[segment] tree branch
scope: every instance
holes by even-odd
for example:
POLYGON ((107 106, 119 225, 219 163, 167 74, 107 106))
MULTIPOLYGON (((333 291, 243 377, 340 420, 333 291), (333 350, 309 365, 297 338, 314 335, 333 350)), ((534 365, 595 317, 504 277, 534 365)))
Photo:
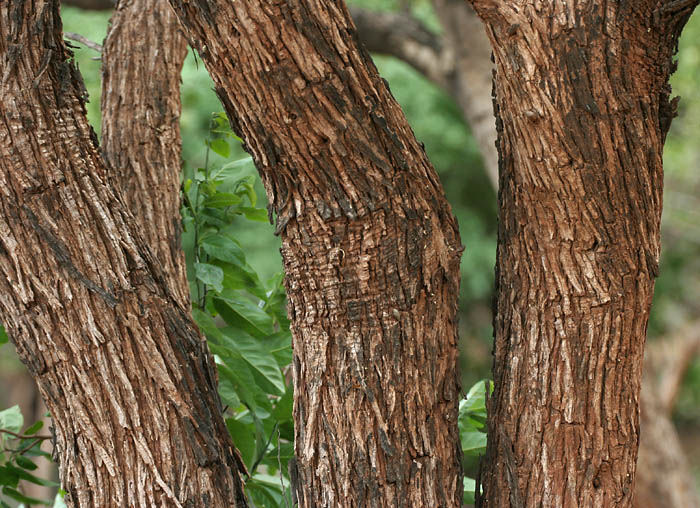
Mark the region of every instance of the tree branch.
POLYGON ((700 351, 700 320, 695 320, 669 336, 653 342, 648 346, 647 356, 651 374, 654 375, 656 388, 661 408, 669 415, 672 410, 683 380, 684 376, 693 360, 700 351))
POLYGON ((444 89, 448 89, 448 78, 452 68, 452 59, 444 59, 443 54, 443 45, 440 37, 432 32, 422 23, 411 15, 404 12, 381 12, 355 7, 350 7, 350 11, 356 26, 359 38, 369 52, 393 56, 407 63, 436 84, 444 89))

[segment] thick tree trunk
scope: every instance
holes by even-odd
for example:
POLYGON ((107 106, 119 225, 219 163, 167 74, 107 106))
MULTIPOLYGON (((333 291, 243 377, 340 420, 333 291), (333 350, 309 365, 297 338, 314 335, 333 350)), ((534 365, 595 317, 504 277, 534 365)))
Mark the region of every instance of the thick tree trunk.
POLYGON ((658 272, 663 143, 673 112, 667 81, 676 40, 693 6, 690 2, 637 2, 633 11, 625 2, 503 2, 475 0, 474 5, 486 24, 495 55, 497 115, 501 169, 499 246, 497 259, 494 370, 495 391, 489 405, 489 441, 482 479, 484 488, 483 506, 631 506, 639 434, 639 393, 644 342, 654 279, 658 272))
POLYGON ((114 12, 102 52, 103 72, 101 105, 102 115, 102 154, 114 187, 119 190, 124 201, 135 218, 144 239, 159 262, 174 294, 185 309, 189 309, 189 292, 184 255, 180 245, 181 222, 180 207, 181 142, 179 127, 180 107, 180 75, 188 44, 180 31, 178 19, 168 4, 157 0, 121 0, 114 12))
POLYGON ((245 506, 240 473, 244 468, 237 457, 222 418, 205 343, 165 281, 159 264, 153 259, 125 207, 105 183, 106 170, 98 154, 95 137, 85 118, 83 87, 62 40, 57 2, 9 1, 0 4, 0 116, 0 312, 20 356, 34 377, 54 419, 58 460, 68 503, 75 506, 245 506))
POLYGON ((299 506, 460 506, 462 490, 457 425, 459 390, 457 371, 456 300, 458 295, 460 246, 457 227, 435 173, 367 54, 358 49, 354 28, 343 1, 293 0, 282 2, 171 1, 216 84, 235 131, 241 135, 260 170, 281 237, 294 345, 295 439, 299 506))

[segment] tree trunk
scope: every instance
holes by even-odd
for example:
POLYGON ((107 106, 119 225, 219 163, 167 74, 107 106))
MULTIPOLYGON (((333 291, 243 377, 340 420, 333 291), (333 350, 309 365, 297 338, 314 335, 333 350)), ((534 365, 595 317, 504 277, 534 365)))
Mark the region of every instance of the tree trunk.
POLYGON ((171 1, 216 84, 235 131, 241 135, 258 166, 281 237, 294 346, 295 428, 297 495, 299 506, 461 506, 460 452, 457 425, 458 387, 456 318, 461 247, 457 227, 435 173, 367 54, 358 48, 354 27, 343 1, 290 0, 286 2, 171 1))
POLYGON ((28 366, 54 419, 56 438, 55 448, 68 503, 74 506, 142 506, 165 505, 246 506, 240 473, 244 470, 224 425, 205 342, 165 281, 160 265, 152 257, 123 204, 106 184, 106 170, 98 154, 96 139, 85 118, 85 89, 62 41, 57 2, 31 2, 9 0, 0 4, 0 115, 0 275, 0 311, 22 361, 28 366))
POLYGON ((675 108, 667 81, 672 68, 671 59, 677 38, 696 2, 637 2, 633 11, 626 2, 497 2, 493 0, 474 0, 475 8, 485 22, 495 55, 497 116, 500 162, 500 219, 497 261, 494 366, 495 390, 489 404, 489 439, 483 474, 484 497, 478 501, 481 506, 631 506, 639 434, 639 393, 646 327, 658 264, 662 181, 662 145, 675 108))
POLYGON ((180 31, 178 19, 168 4, 155 0, 122 0, 114 11, 102 54, 102 154, 114 187, 119 190, 125 203, 135 219, 146 243, 155 257, 161 263, 164 275, 177 299, 185 309, 189 309, 190 302, 184 254, 180 245, 181 224, 180 205, 181 142, 179 126, 180 108, 180 81, 182 65, 187 51, 187 43, 180 31))

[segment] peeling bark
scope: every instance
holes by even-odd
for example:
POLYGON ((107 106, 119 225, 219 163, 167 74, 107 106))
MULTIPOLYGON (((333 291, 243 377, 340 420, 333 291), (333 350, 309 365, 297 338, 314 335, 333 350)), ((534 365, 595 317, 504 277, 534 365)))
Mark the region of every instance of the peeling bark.
POLYGON ((296 473, 299 477, 297 496, 300 506, 460 506, 462 490, 457 425, 458 398, 456 315, 461 247, 457 227, 435 173, 370 58, 358 48, 354 27, 343 1, 292 0, 284 2, 171 1, 212 76, 235 131, 243 138, 261 173, 282 242, 294 351, 296 473))
POLYGON ((205 342, 174 295, 157 261, 153 259, 124 205, 106 183, 106 169, 99 155, 95 135, 87 123, 84 106, 85 90, 62 39, 57 2, 7 1, 0 4, 0 215, 0 312, 20 357, 38 383, 39 390, 54 418, 56 440, 55 449, 68 504, 74 506, 246 506, 240 474, 245 469, 231 442, 222 416, 205 342))
POLYGON ((658 263, 662 181, 662 147, 675 108, 668 83, 675 41, 696 2, 637 2, 633 11, 626 2, 504 2, 473 0, 477 11, 485 22, 495 55, 497 120, 500 161, 500 218, 497 262, 494 367, 495 390, 489 405, 489 439, 482 478, 484 493, 479 506, 631 506, 639 434, 639 390, 646 328, 658 263))
POLYGON ((114 11, 102 55, 103 66, 101 107, 102 113, 102 143, 101 152, 114 188, 119 190, 125 203, 135 219, 145 241, 162 266, 164 276, 184 309, 189 310, 190 301, 184 254, 180 245, 181 226, 180 203, 181 143, 179 128, 180 107, 180 75, 187 48, 186 40, 180 31, 178 20, 168 4, 157 0, 122 0, 114 11))

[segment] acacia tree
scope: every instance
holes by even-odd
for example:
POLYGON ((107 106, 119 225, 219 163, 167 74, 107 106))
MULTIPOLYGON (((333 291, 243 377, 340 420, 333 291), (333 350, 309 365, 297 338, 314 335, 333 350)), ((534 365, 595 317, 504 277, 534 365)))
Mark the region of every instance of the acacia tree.
MULTIPOLYGON (((448 276, 454 262, 454 252, 450 253, 450 248, 457 250, 456 237, 449 234, 450 230, 454 231, 452 220, 435 186, 434 176, 406 128, 401 116, 388 98, 385 89, 372 70, 371 64, 364 74, 362 64, 367 65, 365 57, 354 46, 342 40, 351 25, 342 6, 333 3, 330 7, 314 5, 313 13, 297 4, 285 6, 265 6, 265 8, 239 2, 238 5, 190 3, 178 6, 184 22, 189 23, 191 34, 219 84, 219 92, 240 133, 243 133, 250 149, 255 154, 279 218, 278 225, 285 243, 285 265, 292 271, 287 283, 290 293, 291 308, 294 312, 296 362, 295 377, 298 382, 307 383, 302 386, 307 393, 297 394, 302 407, 297 407, 298 443, 304 443, 305 447, 300 453, 299 470, 302 488, 299 498, 303 504, 345 502, 345 494, 356 497, 353 500, 371 500, 373 496, 381 496, 383 502, 396 504, 396 501, 405 499, 398 496, 406 492, 412 504, 450 504, 459 500, 449 493, 445 495, 445 486, 428 485, 428 480, 444 479, 448 489, 457 482, 450 483, 453 477, 450 471, 438 469, 446 463, 440 461, 446 457, 450 464, 450 453, 455 454, 454 445, 451 453, 446 445, 450 445, 450 435, 431 434, 433 422, 416 427, 410 419, 416 416, 409 413, 417 407, 406 405, 406 399, 400 397, 410 393, 415 403, 423 395, 429 395, 421 390, 425 387, 419 385, 418 388, 408 386, 411 381, 410 374, 418 372, 417 362, 428 360, 427 368, 421 373, 427 373, 430 382, 437 382, 437 386, 444 389, 436 398, 427 400, 432 408, 453 407, 454 379, 450 381, 449 375, 454 375, 454 362, 450 362, 450 340, 454 340, 449 308, 449 292, 454 290, 454 278, 448 276), (395 278, 403 283, 405 280, 416 282, 413 275, 420 273, 418 284, 401 285, 403 300, 399 304, 408 302, 406 307, 381 308, 380 297, 367 288, 379 291, 395 288, 400 284, 391 284, 392 264, 386 264, 387 259, 396 263, 395 278), (279 116, 275 111, 263 111, 258 103, 267 104, 286 97, 283 91, 291 89, 290 84, 299 87, 300 96, 278 108, 279 116), (215 9, 218 18, 222 16, 233 22, 225 28, 234 28, 228 33, 214 30, 212 10, 215 9), (433 187, 426 191, 412 189, 407 185, 407 177, 414 177, 414 181, 426 181, 433 187), (447 327, 435 333, 423 333, 424 326, 433 322, 442 324, 439 319, 447 319, 447 327), (362 426, 362 422, 340 422, 344 410, 346 416, 369 415, 367 427, 362 426), (280 51, 280 45, 274 43, 282 39, 276 31, 279 26, 286 44, 289 36, 297 44, 280 51), (256 97, 246 85, 243 76, 265 84, 263 88, 251 87, 259 93, 256 97), (341 451, 331 434, 339 429, 346 432, 341 437, 347 438, 341 451), (227 47, 222 42, 232 43, 238 49, 237 58, 225 59, 227 47), (395 433, 387 435, 388 424, 397 424, 391 417, 399 420, 399 425, 403 416, 408 421, 408 426, 389 429, 395 433), (326 120, 335 130, 307 124, 313 112, 313 121, 326 120), (420 252, 415 257, 416 232, 427 233, 425 243, 418 242, 420 252), (398 450, 401 454, 397 460, 394 455, 397 451, 394 446, 408 440, 413 448, 398 450), (367 131, 377 133, 381 151, 367 138, 367 131), (439 358, 437 369, 430 365, 434 352, 445 353, 439 358), (392 243, 391 235, 382 235, 388 229, 402 236, 392 243), (412 455, 421 444, 424 450, 434 454, 412 455), (355 244, 358 238, 369 238, 369 242, 359 247, 355 244), (378 273, 385 276, 378 287, 373 286, 378 273), (322 301, 312 294, 318 287, 325 298, 322 301), (392 192, 395 184, 404 195, 397 198, 392 192), (377 238, 388 237, 388 244, 373 243, 377 238), (403 366, 399 361, 410 360, 412 363, 402 372, 403 366), (391 360, 397 368, 382 369, 391 360), (237 95, 231 94, 233 84, 238 84, 237 95), (236 74, 237 69, 251 71, 249 74, 236 74), (381 263, 375 263, 374 255, 378 251, 381 263), (365 369, 366 364, 375 367, 373 373, 365 369), (313 147, 327 146, 323 153, 313 147), (280 54, 293 57, 288 61, 280 57, 280 54), (297 166, 294 161, 302 160, 306 164, 297 166), (403 385, 394 384, 397 379, 405 381, 403 385), (447 228, 447 238, 439 228, 447 228), (280 129, 270 133, 268 126, 280 129), (410 435, 412 429, 420 429, 415 435, 410 435), (397 253, 406 259, 395 260, 397 253), (398 211, 398 219, 389 215, 398 211), (368 89, 374 93, 362 96, 368 89), (232 62, 236 65, 236 70, 229 67, 232 62), (382 190, 378 194, 372 184, 382 190), (334 362, 324 363, 328 357, 334 362), (331 120, 344 120, 331 124, 331 120), (356 179, 351 182, 346 180, 351 177, 356 179), (330 196, 322 196, 325 190, 330 196), (416 311, 417 315, 405 315, 416 311), (397 171, 403 169, 405 176, 397 171), (270 20, 275 18, 277 26, 270 20), (429 446, 437 442, 440 446, 429 446), (411 225, 418 225, 418 228, 411 228, 411 225), (392 378, 390 375, 397 374, 398 377, 392 378), (388 253, 388 258, 380 254, 388 253), (302 273, 309 269, 310 274, 302 273), (242 97, 245 92, 252 93, 242 97), (324 367, 329 366, 330 373, 324 367), (393 182, 386 175, 393 177, 393 182), (316 200, 321 195, 322 201, 316 200), (264 116, 268 113, 272 118, 264 116), (421 220, 421 212, 425 213, 421 220), (382 172, 387 173, 381 178, 382 172)), ((557 192, 572 191, 567 187, 546 187, 552 184, 547 177, 560 184, 562 177, 577 173, 560 172, 566 166, 552 166, 552 159, 540 155, 542 159, 530 166, 522 162, 527 160, 527 148, 537 149, 526 142, 523 146, 514 137, 513 130, 509 130, 509 120, 514 125, 522 127, 518 122, 523 120, 515 114, 523 104, 515 100, 519 95, 504 95, 505 107, 501 111, 504 127, 500 148, 507 173, 503 180, 510 185, 503 195, 510 200, 505 203, 519 205, 507 213, 502 210, 502 218, 514 219, 503 224, 499 265, 511 269, 521 265, 513 265, 513 258, 502 254, 508 250, 517 248, 510 246, 530 237, 542 241, 534 245, 528 242, 520 245, 526 248, 550 247, 550 251, 564 256, 555 259, 549 267, 555 275, 558 273, 565 276, 572 272, 561 273, 556 271, 558 260, 567 259, 565 254, 551 250, 552 238, 533 228, 525 232, 527 224, 518 222, 518 212, 535 202, 520 189, 520 193, 515 193, 519 186, 529 181, 519 172, 537 167, 546 171, 537 174, 540 179, 536 182, 556 195, 550 203, 544 194, 541 208, 533 209, 544 214, 552 209, 547 207, 557 199, 557 192), (559 174, 559 182, 550 175, 559 174), (505 96, 514 102, 509 104, 505 96)), ((494 457, 493 467, 504 467, 503 456, 504 456, 508 491, 503 503, 528 504, 537 502, 537 496, 543 493, 526 482, 531 471, 539 480, 539 470, 520 467, 522 451, 538 452, 537 447, 524 451, 524 440, 513 444, 510 453, 505 445, 500 451, 496 444, 496 457, 494 457), (522 497, 520 491, 529 496, 532 492, 534 497, 522 497), (514 458, 517 451, 517 461, 514 458)), ((601 227, 608 236, 594 239, 603 248, 596 251, 592 262, 597 269, 597 263, 603 263, 606 274, 610 270, 611 280, 615 280, 616 262, 621 259, 640 262, 630 268, 639 270, 642 275, 649 275, 649 264, 654 252, 639 259, 633 257, 632 241, 642 239, 631 235, 629 245, 611 245, 607 240, 617 239, 612 233, 619 233, 615 226, 626 227, 621 222, 604 223, 601 227), (628 253, 628 257, 615 255, 628 253)), ((560 335, 544 333, 543 336, 551 339, 558 347, 553 353, 562 354, 565 349, 562 344, 568 345, 575 354, 580 352, 574 339, 582 336, 581 330, 570 327, 571 318, 566 307, 562 316, 543 316, 552 319, 542 323, 541 330, 554 330, 560 335), (561 321, 563 333, 556 326, 561 321), (567 344, 567 338, 574 344, 567 344)), ((570 417, 566 407, 559 409, 554 416, 563 415, 564 423, 552 429, 549 420, 540 420, 545 430, 544 437, 557 436, 559 428, 564 430, 565 444, 577 439, 586 440, 586 424, 596 428, 596 421, 568 421, 570 417)), ((100 287, 76 268, 70 256, 66 264, 66 251, 58 244, 58 251, 51 235, 39 235, 49 245, 48 253, 53 253, 70 278, 71 277, 101 297, 100 287)), ((506 20, 515 14, 503 6, 481 5, 481 12, 496 28, 491 35, 495 38, 516 37, 519 23, 507 24, 507 30, 499 16, 504 15, 506 20)), ((560 392, 552 393, 551 391, 544 395, 552 397, 546 400, 557 404, 562 401, 574 403, 568 407, 581 411, 576 401, 586 401, 586 385, 578 387, 571 395, 560 387, 574 388, 568 383, 565 357, 563 371, 554 369, 553 374, 562 373, 564 384, 554 385, 560 392)), ((620 336, 609 333, 605 337, 618 337, 621 347, 627 347, 634 357, 629 360, 621 358, 623 372, 631 372, 633 376, 638 369, 640 326, 631 335, 620 331, 620 336)), ((645 296, 650 296, 650 282, 644 285, 644 277, 640 277, 641 294, 639 288, 620 285, 628 291, 624 296, 633 298, 632 321, 645 323, 645 296)), ((582 24, 579 30, 562 30, 559 43, 574 42, 571 51, 575 60, 564 62, 572 65, 578 62, 575 57, 577 42, 586 41, 587 30, 596 24, 582 24), (572 32, 578 38, 570 38, 572 32)), ((610 313, 612 325, 616 325, 615 318, 623 325, 630 316, 620 311, 620 295, 609 292, 612 301, 599 303, 603 308, 600 312, 605 316, 610 313)), ((571 88, 580 91, 581 84, 574 86, 566 77, 556 81, 557 89, 565 92, 562 97, 570 97, 575 108, 593 107, 576 94, 571 94, 571 88)), ((619 118, 632 119, 634 127, 648 134, 643 125, 640 127, 639 112, 627 113, 627 108, 613 120, 605 116, 604 126, 608 126, 611 132, 614 127, 622 129, 624 125, 619 118)), ((659 23, 668 23, 659 26, 669 27, 667 36, 676 36, 682 23, 674 24, 669 22, 676 14, 682 22, 684 16, 675 12, 659 10, 659 23)), ((610 182, 619 183, 624 181, 625 173, 637 169, 630 166, 629 161, 619 161, 619 168, 614 163, 610 171, 610 182)), ((627 84, 637 95, 630 95, 633 106, 637 98, 659 118, 659 105, 665 102, 654 102, 652 97, 651 104, 644 104, 645 99, 634 86, 641 86, 645 84, 627 84)), ((615 492, 615 481, 603 484, 603 480, 610 480, 597 474, 590 483, 596 490, 604 491, 601 496, 615 492)), ((554 482, 555 489, 547 491, 547 501, 569 500, 566 496, 566 483, 554 482)), ((622 400, 619 409, 629 418, 629 429, 635 434, 634 401, 622 400)), ((59 57, 55 63, 50 53, 47 65, 35 79, 40 79, 49 70, 48 76, 61 76, 59 63, 63 63, 59 57)), ((621 375, 615 362, 608 362, 599 355, 589 357, 600 361, 599 368, 608 376, 621 375)), ((537 109, 535 117, 527 114, 531 109, 524 110, 524 116, 534 122, 543 121, 539 128, 552 126, 546 122, 551 120, 545 113, 553 114, 553 109, 542 109, 542 116, 537 109)), ((649 127, 649 132, 657 134, 656 144, 651 147, 660 149, 669 114, 663 112, 664 125, 649 127)), ((510 438, 507 433, 512 430, 507 424, 505 430, 492 429, 492 433, 495 437, 490 443, 491 450, 494 449, 493 441, 507 442, 510 438), (493 434, 494 430, 503 434, 493 434)), ((506 288, 502 294, 510 294, 511 299, 518 295, 513 294, 513 288, 522 289, 523 286, 511 284, 511 279, 504 275, 500 288, 506 288)), ((644 166, 647 170, 654 170, 657 177, 660 169, 660 151, 655 159, 653 149, 643 155, 658 165, 644 166)), ((101 184, 98 197, 108 196, 112 210, 124 214, 118 203, 101 184)), ((548 147, 556 147, 559 131, 544 129, 542 138, 549 141, 548 147)), ((561 142, 565 149, 586 150, 581 140, 574 135, 568 144, 561 142)), ((21 26, 17 20, 25 19, 17 14, 26 15, 18 9, 3 17, 3 26, 13 26, 4 20, 11 20, 21 26)), ((622 463, 627 466, 634 460, 636 444, 634 437, 628 439, 632 443, 622 463)), ((99 184, 99 165, 95 156, 86 148, 92 167, 97 167, 97 176, 91 177, 90 183, 96 182, 99 184)), ((588 82, 587 86, 597 105, 601 98, 591 91, 601 92, 599 82, 588 82)), ((591 152, 578 153, 579 160, 567 153, 572 171, 578 168, 574 162, 585 160, 591 152)), ((629 195, 616 205, 626 211, 634 211, 633 202, 629 195)), ((605 385, 606 404, 613 397, 613 402, 621 402, 614 398, 618 387, 605 385)), ((590 484, 583 484, 575 494, 585 501, 590 494, 590 484)), ((536 312, 528 316, 526 306, 520 314, 523 323, 533 324, 528 319, 542 317, 536 312)), ((603 196, 594 201, 594 209, 606 212, 615 207, 603 209, 606 202, 603 196)), ((552 464, 555 470, 553 478, 562 478, 561 462, 552 461, 544 464, 552 464)), ((580 174, 586 175, 584 190, 591 181, 591 167, 584 166, 580 174)), ((22 344, 21 329, 18 325, 10 330, 18 344, 22 344)), ((436 422, 449 430, 449 420, 456 415, 446 410, 443 420, 448 423, 436 422)), ((168 491, 162 484, 153 487, 156 499, 168 491)), ((487 483, 486 490, 491 503, 499 504, 496 495, 487 483)), ((580 311, 580 305, 591 305, 576 293, 575 309, 580 311)), ((91 448, 100 444, 100 435, 89 434, 91 448)), ((545 221, 539 225, 550 226, 550 231, 557 231, 562 224, 545 221)), ((527 335, 505 334, 517 347, 519 336, 526 340, 527 335)), ((87 138, 83 119, 77 123, 84 142, 87 138)), ((567 194, 565 203, 575 207, 578 204, 574 193, 573 197, 567 194)), ((543 305, 545 313, 555 306, 544 295, 543 305)), ((595 319, 586 330, 591 330, 593 339, 599 337, 593 325, 601 324, 595 319)), ((582 373, 582 368, 593 363, 570 363, 579 369, 571 372, 582 373)), ((524 360, 532 357, 516 356, 515 372, 524 360)), ((592 462, 598 461, 600 448, 592 448, 592 462)), ((526 419, 535 414, 535 424, 540 406, 533 408, 530 414, 525 414, 526 419)), ((604 442, 609 443, 608 429, 600 429, 604 442)), ((651 183, 647 184, 658 194, 658 182, 650 178, 651 183)), ((620 503, 626 503, 630 496, 621 487, 622 495, 620 503)), ((150 262, 146 268, 157 274, 159 266, 150 262)), ((670 57, 670 50, 665 55, 659 50, 660 55, 647 55, 650 58, 670 57)), ((168 287, 160 278, 155 278, 157 288, 168 287)), ((539 273, 544 277, 547 273, 537 266, 533 267, 535 275, 539 273)), ((496 392, 495 404, 499 403, 499 396, 503 398, 504 388, 496 392)), ((676 8, 691 8, 688 2, 674 4, 676 8)), ((593 179, 594 190, 601 190, 600 180, 593 179)), ((18 166, 5 165, 6 176, 11 169, 15 170, 14 177, 18 166)), ((92 465, 97 470, 104 465, 92 458, 92 465)), ((605 279, 600 272, 596 278, 602 287, 605 279)), ((128 229, 128 216, 118 225, 128 229)), ((3 68, 3 76, 12 72, 12 66, 3 68)), ((10 34, 22 36, 22 30, 10 30, 10 34)), ((517 56, 514 57, 518 65, 524 65, 531 60, 519 61, 517 56)), ((76 175, 69 174, 65 181, 72 183, 76 175)), ((11 155, 14 145, 3 144, 11 155)), ((72 370, 80 375, 82 364, 72 370)), ((25 151, 22 156, 35 155, 31 150, 25 151)), ((654 93, 663 94, 663 89, 651 89, 654 93)), ((578 47, 585 54, 589 49, 587 46, 578 47)), ((634 161, 638 153, 626 154, 634 161)), ((648 227, 642 231, 654 233, 653 227, 648 227)), ((510 320, 517 312, 504 314, 510 320)), ((509 322, 508 331, 518 330, 509 322)), ((56 354, 61 352, 60 348, 49 349, 56 354)), ((497 361, 504 359, 497 349, 497 361)), ((536 191, 537 186, 532 184, 527 189, 536 191)), ((660 75, 669 72, 661 66, 660 75)), ((43 232, 41 224, 33 230, 43 232)), ((546 66, 538 72, 553 70, 546 66)), ((3 92, 3 98, 15 96, 3 92)), ((654 214, 648 222, 654 226, 654 214)), ((20 94, 17 88, 10 89, 11 92, 20 94)), ((14 252, 18 251, 17 245, 11 244, 14 252)), ((611 476, 614 474, 606 468, 604 472, 611 476)), ((57 230, 68 236, 72 232, 64 233, 63 228, 57 230)), ((652 80, 646 84, 650 87, 656 83, 652 80)), ((52 12, 50 9, 41 12, 41 15, 52 12)), ((133 243, 143 244, 137 237, 133 243)), ((95 321, 102 326, 102 317, 95 321)), ((619 428, 613 437, 620 437, 619 428)), ((632 377, 632 397, 635 378, 632 377)), ((418 421, 424 416, 418 411, 418 421)), ((642 16, 636 11, 632 17, 642 16)), ((499 386, 507 386, 499 379, 499 386)), ((61 48, 54 43, 50 48, 61 48)), ((31 355, 25 354, 23 358, 30 359, 31 355)), ((110 340, 105 341, 109 351, 110 340)), ((206 360, 200 361, 200 365, 206 365, 206 360)), ((518 395, 527 398, 533 394, 518 395)), ((620 131, 623 135, 629 135, 625 130, 620 131)), ((47 387, 52 387, 51 383, 45 381, 47 387)), ((78 171, 78 175, 85 177, 85 174, 78 171)), ((391 291, 380 296, 392 295, 391 291)), ((79 491, 72 498, 79 498, 79 491)), ((600 167, 603 163, 594 159, 600 167)), ((97 207, 98 201, 90 201, 97 207)), ((71 251, 71 257, 79 254, 71 251)), ((172 340, 177 345, 177 336, 172 340)), ((593 391, 593 396, 602 394, 593 391)), ((525 433, 518 434, 518 437, 524 437, 525 433)), ((120 479, 113 480, 116 486, 120 479)), ((611 147, 619 148, 614 142, 611 147)), ((64 158, 71 155, 64 152, 64 158)), ((651 204, 658 207, 658 201, 651 204)), ((500 305, 508 311, 507 305, 500 305)), ((46 342, 37 341, 40 346, 46 342)), ((610 139, 600 135, 605 141, 610 139)), ((39 314, 43 309, 39 304, 39 314)), ((537 338, 537 333, 529 337, 537 338)), ((580 74, 575 81, 579 83, 580 74)), ((150 470, 158 472, 157 467, 150 470)), ((44 22, 49 18, 40 18, 44 22)), ((46 136, 50 134, 40 130, 46 136)), ((584 131, 594 137, 590 131, 584 131)), ((502 333, 500 345, 503 345, 502 333)), ((581 359, 581 355, 572 358, 581 359)), ((128 437, 134 437, 126 431, 128 437)), ((534 152, 536 161, 538 153, 534 152)), ((550 379, 557 380, 556 375, 550 379)), ((101 461, 105 456, 99 455, 101 461)), ((506 62, 512 65, 511 59, 506 62)))
MULTIPOLYGON (((457 442, 456 303, 460 246, 455 223, 433 170, 367 56, 345 40, 352 26, 341 3, 313 13, 302 3, 280 8, 286 22, 285 44, 294 43, 285 66, 270 68, 258 59, 274 55, 249 24, 271 13, 256 4, 190 6, 193 26, 210 27, 212 6, 232 22, 229 33, 208 33, 207 46, 197 45, 204 57, 228 57, 227 43, 239 48, 238 60, 222 60, 220 72, 232 64, 249 65, 250 74, 238 74, 218 90, 259 162, 285 240, 287 280, 297 339, 295 377, 302 394, 297 401, 297 442, 302 444, 297 473, 305 488, 297 494, 301 503, 406 502, 418 505, 453 505, 459 503, 461 488, 457 442), (295 86, 301 95, 275 110, 251 107, 266 90, 281 100, 295 86), (232 86, 245 76, 262 78, 267 88, 239 86, 235 98, 244 114, 232 108, 232 86), (336 369, 325 369, 326 354, 341 363, 336 369), (236 44, 239 33, 247 33, 252 45, 236 44), (342 450, 335 450, 337 436, 346 440, 342 450), (263 116, 276 110, 280 117, 263 116)), ((2 302, 7 326, 23 361, 29 366, 56 421, 56 446, 69 502, 79 506, 165 503, 222 506, 244 505, 239 473, 243 470, 223 426, 205 347, 159 265, 155 262, 119 197, 106 183, 114 183, 96 151, 96 141, 85 120, 82 91, 62 40, 56 3, 9 2, 0 6, 4 59, 2 173, 9 192, 2 197, 4 298, 2 302)), ((277 24, 268 18, 264 28, 281 42, 277 24)))
POLYGON ((3 83, 0 89, 0 178, 3 190, 0 194, 0 303, 3 321, 19 355, 32 374, 55 421, 55 447, 68 503, 77 506, 124 506, 169 505, 246 506, 240 474, 245 471, 223 423, 212 364, 203 339, 149 249, 110 180, 84 113, 84 88, 63 41, 57 2, 8 1, 0 4, 0 74, 3 83))
MULTIPOLYGON (((488 40, 484 31, 479 27, 480 21, 467 3, 462 0, 433 0, 432 4, 442 25, 442 35, 437 35, 404 9, 399 12, 377 12, 355 7, 351 11, 360 39, 370 51, 392 55, 408 63, 450 94, 459 105, 479 144, 490 180, 497 186, 498 176, 498 157, 495 146, 495 130, 492 115, 490 84, 492 67, 488 40)), ((678 442, 678 437, 670 420, 670 413, 675 395, 690 358, 698 348, 696 327, 689 327, 647 351, 642 393, 640 460, 636 499, 639 506, 689 506, 697 503, 692 477, 678 442), (662 354, 664 348, 672 354, 662 354)), ((112 7, 111 0, 67 0, 68 3, 91 9, 107 9, 112 7)))

